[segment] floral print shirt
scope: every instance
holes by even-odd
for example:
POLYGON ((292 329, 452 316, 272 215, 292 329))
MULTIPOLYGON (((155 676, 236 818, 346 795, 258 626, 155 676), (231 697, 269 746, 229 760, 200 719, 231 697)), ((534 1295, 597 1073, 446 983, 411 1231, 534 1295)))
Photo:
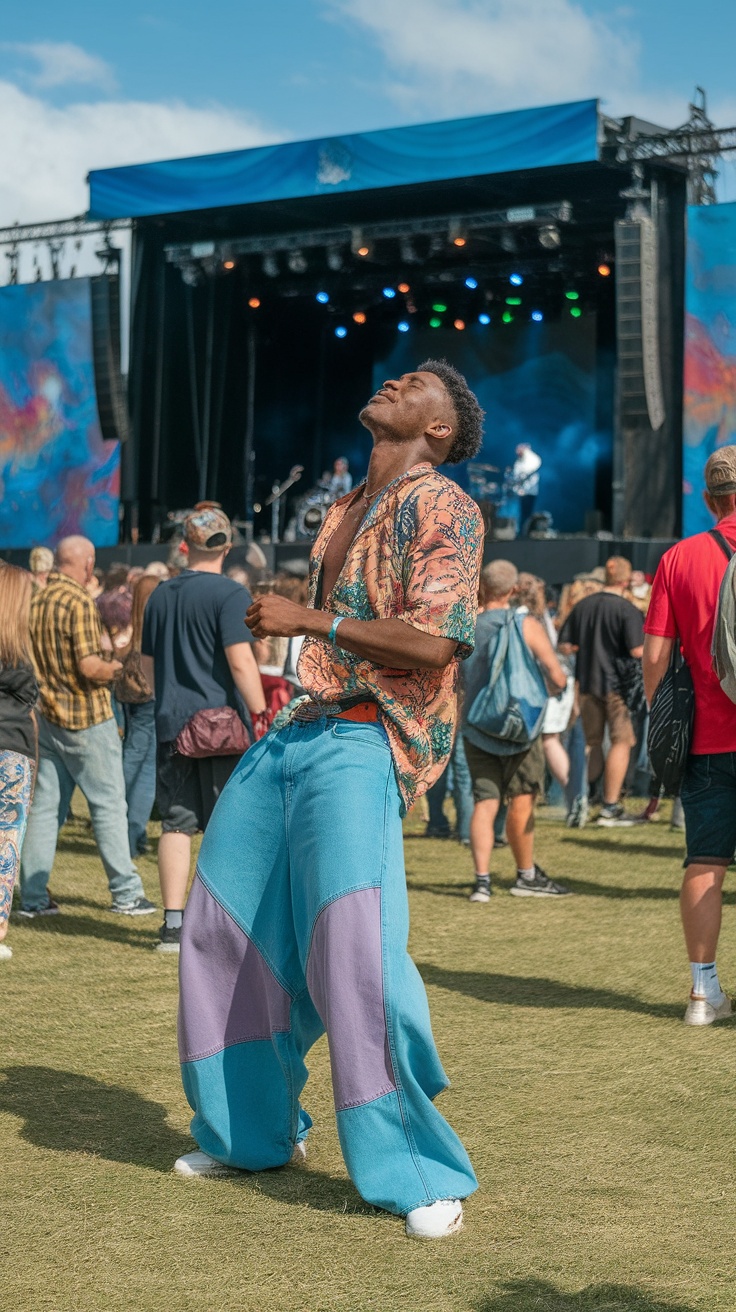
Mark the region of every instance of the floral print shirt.
MULTIPOLYGON (((407 808, 435 782, 448 762, 456 727, 458 661, 473 651, 483 540, 483 522, 477 506, 458 486, 428 463, 418 464, 391 482, 369 509, 353 541, 331 594, 319 603, 325 611, 360 620, 398 618, 424 632, 457 642, 457 654, 443 670, 386 668, 323 640, 306 638, 297 667, 300 682, 313 700, 325 703, 364 698, 377 701, 388 736, 402 799, 407 808)), ((331 505, 311 553, 309 606, 317 604, 324 554, 355 493, 351 493, 331 505)))

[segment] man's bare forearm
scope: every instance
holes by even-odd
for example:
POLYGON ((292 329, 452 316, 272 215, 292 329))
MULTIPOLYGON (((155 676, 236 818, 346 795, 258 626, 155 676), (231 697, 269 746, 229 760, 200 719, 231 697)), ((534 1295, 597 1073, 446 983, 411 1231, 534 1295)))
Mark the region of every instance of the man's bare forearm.
MULTIPOLYGON (((335 641, 337 646, 380 665, 398 669, 443 669, 455 655, 457 644, 451 640, 429 634, 400 619, 362 621, 346 618, 340 622, 335 641)), ((335 617, 327 612, 309 611, 310 620, 306 636, 327 639, 335 617)))

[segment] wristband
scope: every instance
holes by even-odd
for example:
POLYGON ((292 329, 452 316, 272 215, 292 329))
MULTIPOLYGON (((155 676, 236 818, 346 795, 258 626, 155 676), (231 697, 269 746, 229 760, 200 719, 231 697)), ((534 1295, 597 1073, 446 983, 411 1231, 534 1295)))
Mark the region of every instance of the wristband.
POLYGON ((328 640, 334 645, 336 645, 336 638, 338 626, 343 622, 344 616, 336 616, 332 623, 328 636, 328 640))

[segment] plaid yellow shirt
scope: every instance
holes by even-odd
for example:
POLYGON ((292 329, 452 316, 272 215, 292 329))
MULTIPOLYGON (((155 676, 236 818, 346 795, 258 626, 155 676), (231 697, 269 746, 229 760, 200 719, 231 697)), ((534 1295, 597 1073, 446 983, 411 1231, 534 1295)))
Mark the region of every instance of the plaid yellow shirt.
POLYGON ((52 723, 69 730, 82 730, 110 719, 113 714, 108 688, 91 683, 79 672, 79 662, 88 655, 101 656, 101 623, 95 603, 82 586, 66 575, 52 572, 45 587, 32 598, 30 626, 34 661, 40 689, 40 702, 43 715, 52 723))

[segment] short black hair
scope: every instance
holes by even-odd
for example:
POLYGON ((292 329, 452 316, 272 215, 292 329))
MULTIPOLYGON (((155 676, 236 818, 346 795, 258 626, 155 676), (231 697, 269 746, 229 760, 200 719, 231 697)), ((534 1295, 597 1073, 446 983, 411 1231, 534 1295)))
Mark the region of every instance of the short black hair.
POLYGON ((475 395, 470 389, 464 376, 447 361, 430 359, 419 365, 418 371, 433 373, 440 379, 449 397, 456 416, 456 429, 452 443, 445 462, 455 464, 474 457, 479 453, 483 440, 483 428, 484 412, 475 395))

